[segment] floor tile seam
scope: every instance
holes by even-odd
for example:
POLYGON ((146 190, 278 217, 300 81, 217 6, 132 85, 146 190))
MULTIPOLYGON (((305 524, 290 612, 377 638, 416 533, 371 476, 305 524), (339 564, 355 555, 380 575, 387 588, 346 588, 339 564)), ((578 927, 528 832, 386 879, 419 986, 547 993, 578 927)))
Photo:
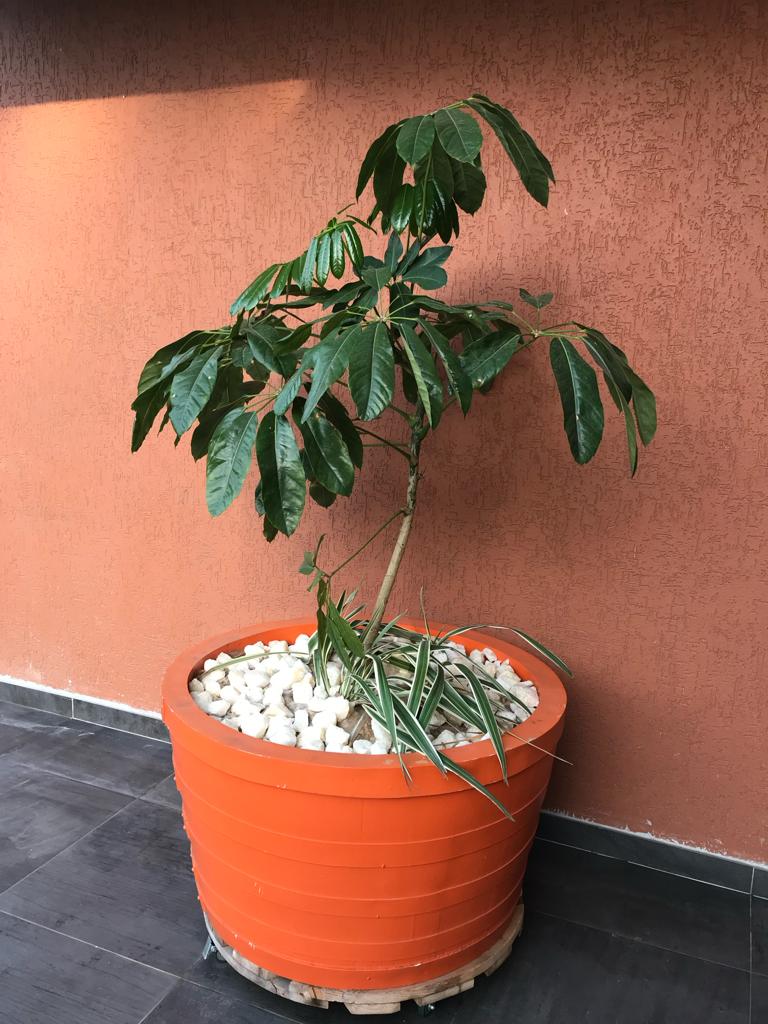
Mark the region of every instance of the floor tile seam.
POLYGON ((746 889, 740 889, 688 875, 610 854, 603 853, 545 838, 537 836, 538 841, 578 851, 585 854, 635 866, 643 868, 673 877, 680 878, 732 892, 750 896, 750 891, 746 889))
MULTIPOLYGON (((14 883, 0 892, 0 896, 4 896, 12 892, 15 888, 28 880, 44 868, 49 866, 57 859, 69 851, 75 846, 89 837, 95 832, 138 801, 140 797, 132 797, 124 805, 60 850, 50 858, 14 883)), ((8 912, 4 911, 0 907, 0 912, 8 912)))
POLYGON ((108 954, 128 963, 138 966, 178 981, 182 980, 181 976, 174 973, 141 961, 81 938, 29 919, 18 913, 0 908, 0 917, 5 917, 21 921, 35 928, 39 928, 45 931, 60 937, 108 954))
POLYGON ((698 962, 743 974, 749 978, 751 973, 748 967, 740 967, 672 948, 659 943, 651 942, 640 938, 624 935, 617 931, 610 929, 604 929, 588 923, 526 906, 526 910, 532 914, 536 914, 577 926, 627 942, 651 949, 655 949, 698 962))

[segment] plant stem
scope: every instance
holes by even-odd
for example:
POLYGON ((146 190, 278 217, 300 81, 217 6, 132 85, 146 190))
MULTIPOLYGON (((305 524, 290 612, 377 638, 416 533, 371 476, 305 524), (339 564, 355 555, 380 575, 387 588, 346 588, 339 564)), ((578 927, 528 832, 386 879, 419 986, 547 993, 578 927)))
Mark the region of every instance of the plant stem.
POLYGON ((426 431, 423 424, 423 407, 419 404, 412 420, 411 436, 409 450, 409 471, 405 506, 402 510, 403 518, 384 578, 382 582, 364 638, 365 649, 370 649, 380 629, 388 601, 395 582, 409 537, 416 505, 416 500, 419 477, 419 457, 421 444, 426 431))
POLYGON ((326 574, 329 581, 342 569, 345 567, 368 547, 395 519, 404 514, 404 509, 399 509, 389 517, 354 553, 349 556, 338 566, 332 571, 326 574))

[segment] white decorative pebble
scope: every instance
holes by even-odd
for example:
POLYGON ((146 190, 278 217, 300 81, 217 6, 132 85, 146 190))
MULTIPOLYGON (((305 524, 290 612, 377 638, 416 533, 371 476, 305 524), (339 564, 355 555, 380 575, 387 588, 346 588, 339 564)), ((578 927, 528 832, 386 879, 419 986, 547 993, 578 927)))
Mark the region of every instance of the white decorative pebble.
POLYGON ((208 714, 212 698, 206 691, 191 694, 193 699, 199 708, 208 714))
POLYGON ((309 714, 306 708, 297 707, 294 713, 294 725, 297 731, 300 731, 309 725, 309 714))
POLYGON ((358 754, 369 754, 373 745, 370 741, 363 739, 357 739, 352 745, 353 751, 358 754))
POLYGON ((350 712, 351 708, 350 702, 346 698, 339 696, 332 696, 327 699, 326 704, 326 709, 334 714, 337 722, 342 721, 347 718, 350 712))
POLYGON ((273 702, 266 706, 263 713, 269 718, 287 718, 289 714, 287 707, 283 703, 273 702))
POLYGON ((232 656, 226 652, 222 651, 216 658, 217 663, 221 665, 225 664, 232 660, 232 656))
POLYGON ((299 705, 308 705, 313 699, 313 690, 311 682, 302 679, 301 681, 293 683, 292 692, 294 702, 299 705))
POLYGON ((249 644, 244 646, 244 654, 248 656, 261 654, 265 653, 266 649, 263 643, 258 642, 254 644, 249 644))
POLYGON ((444 745, 453 744, 456 739, 456 735, 450 730, 444 728, 434 740, 435 745, 444 745))
POLYGON ((376 755, 384 755, 389 753, 390 751, 389 745, 382 743, 377 742, 371 745, 369 753, 376 755))
POLYGON ((268 720, 263 714, 257 712, 249 714, 247 717, 241 717, 240 722, 240 728, 245 735, 255 738, 263 738, 267 732, 268 720))
POLYGON ((228 701, 220 699, 213 699, 208 706, 208 714, 218 717, 222 717, 226 714, 230 707, 230 703, 228 701))
POLYGON ((484 664, 484 660, 482 652, 474 648, 469 655, 469 659, 475 663, 482 666, 484 664))
POLYGON ((221 684, 219 680, 211 677, 210 675, 204 678, 204 684, 206 692, 213 698, 218 698, 221 693, 221 684))
POLYGON ((240 697, 240 692, 235 687, 230 684, 228 684, 220 688, 220 697, 227 700, 232 703, 240 697))
POLYGON ((323 730, 313 725, 303 729, 299 732, 297 745, 302 748, 307 749, 323 749, 323 730))
POLYGON ((288 642, 279 640, 268 641, 267 647, 269 651, 275 653, 287 653, 289 649, 288 642))
POLYGON ((370 719, 371 723, 371 728, 376 742, 387 746, 387 749, 391 748, 392 738, 388 730, 375 719, 370 719))
POLYGON ((340 747, 349 744, 349 735, 346 730, 336 725, 328 725, 325 730, 324 740, 327 746, 340 747))
POLYGON ((189 687, 190 693, 200 693, 205 691, 204 683, 199 678, 192 678, 189 683, 189 687))
POLYGON ((293 729, 287 721, 278 718, 271 721, 268 727, 266 737, 271 742, 287 746, 296 746, 296 735, 293 729))
POLYGON ((484 657, 486 661, 496 663, 498 660, 496 653, 490 648, 486 647, 481 652, 484 657))
POLYGON ((337 722, 336 716, 332 710, 324 710, 314 714, 312 717, 312 724, 313 726, 322 730, 322 734, 324 735, 327 728, 331 726, 336 726, 337 722))
POLYGON ((293 644, 289 646, 289 650, 292 652, 308 654, 309 648, 309 637, 305 634, 299 634, 296 638, 293 644))

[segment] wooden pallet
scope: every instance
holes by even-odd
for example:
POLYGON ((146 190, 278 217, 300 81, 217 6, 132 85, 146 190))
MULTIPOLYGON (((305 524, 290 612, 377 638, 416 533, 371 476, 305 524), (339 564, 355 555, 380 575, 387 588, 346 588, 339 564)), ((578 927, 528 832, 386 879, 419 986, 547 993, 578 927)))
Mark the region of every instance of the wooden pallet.
POLYGON ((354 1015, 395 1013, 404 1001, 413 1000, 419 1007, 430 1008, 434 1003, 473 988, 476 978, 483 974, 490 975, 504 962, 521 930, 523 922, 523 906, 520 902, 506 931, 488 951, 460 969, 430 981, 414 985, 381 990, 342 990, 300 983, 273 973, 254 964, 220 939, 206 917, 206 925, 213 944, 222 958, 235 970, 250 981, 273 993, 301 1004, 328 1009, 330 1003, 342 1003, 354 1015))

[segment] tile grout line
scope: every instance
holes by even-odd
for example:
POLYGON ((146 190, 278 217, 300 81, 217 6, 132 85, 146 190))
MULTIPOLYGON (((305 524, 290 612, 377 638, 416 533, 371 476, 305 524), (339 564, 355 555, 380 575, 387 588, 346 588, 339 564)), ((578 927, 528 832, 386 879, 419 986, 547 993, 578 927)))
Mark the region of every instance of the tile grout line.
MULTIPOLYGON (((537 835, 535 840, 574 850, 586 854, 613 860, 620 863, 629 864, 690 881, 750 896, 750 890, 740 889, 677 872, 621 857, 592 850, 553 840, 537 835)), ((752 871, 754 875, 754 865, 752 871)))
POLYGON ((61 771, 55 771, 49 768, 43 768, 13 756, 14 752, 12 750, 0 755, 0 759, 7 757, 8 763, 70 781, 75 783, 126 797, 129 802, 140 799, 145 796, 154 786, 165 780, 169 776, 164 776, 138 796, 133 793, 126 792, 107 785, 100 785, 90 782, 85 782, 81 779, 76 778, 61 771))
MULTIPOLYGON (((19 914, 0 908, 0 917, 4 916, 24 922, 34 928, 39 928, 62 938, 79 943, 140 967, 163 975, 181 982, 181 977, 163 969, 134 959, 123 954, 107 949, 87 940, 80 938, 28 919, 19 914)), ((152 1010, 156 1009, 155 1005, 152 1010)))
MULTIPOLYGON (((48 866, 59 857, 70 850, 77 844, 90 836, 96 831, 132 805, 140 800, 140 797, 133 797, 116 811, 59 851, 43 863, 39 865, 21 879, 19 879, 10 886, 0 892, 0 896, 4 896, 12 892, 15 887, 26 881, 43 868, 48 866)), ((0 912, 6 912, 0 906, 0 912)), ((52 931, 56 929, 47 929, 52 931)))
POLYGON ((676 950, 666 946, 646 941, 642 939, 629 937, 613 930, 602 929, 590 924, 564 917, 544 911, 531 908, 530 912, 558 921, 584 928, 626 942, 650 949, 654 949, 687 959, 744 975, 747 979, 751 978, 749 969, 728 964, 676 950))

